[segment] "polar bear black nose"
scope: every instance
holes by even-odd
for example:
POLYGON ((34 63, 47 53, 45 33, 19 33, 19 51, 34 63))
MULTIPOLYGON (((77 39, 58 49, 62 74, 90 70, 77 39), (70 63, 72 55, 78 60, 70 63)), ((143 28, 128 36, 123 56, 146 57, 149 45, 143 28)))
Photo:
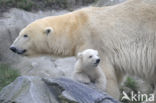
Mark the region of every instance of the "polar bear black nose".
POLYGON ((97 58, 96 63, 99 63, 100 61, 100 59, 98 59, 97 58))
POLYGON ((18 50, 14 47, 10 47, 10 50, 16 53, 17 51, 18 50))

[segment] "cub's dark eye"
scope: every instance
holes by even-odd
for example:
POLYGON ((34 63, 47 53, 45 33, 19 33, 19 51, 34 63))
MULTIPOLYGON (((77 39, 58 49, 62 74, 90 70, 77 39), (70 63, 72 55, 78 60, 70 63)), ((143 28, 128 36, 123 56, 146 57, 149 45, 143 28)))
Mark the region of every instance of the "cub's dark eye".
POLYGON ((89 56, 89 58, 92 58, 92 56, 89 56))
POLYGON ((29 36, 25 34, 23 37, 25 37, 25 38, 29 36))

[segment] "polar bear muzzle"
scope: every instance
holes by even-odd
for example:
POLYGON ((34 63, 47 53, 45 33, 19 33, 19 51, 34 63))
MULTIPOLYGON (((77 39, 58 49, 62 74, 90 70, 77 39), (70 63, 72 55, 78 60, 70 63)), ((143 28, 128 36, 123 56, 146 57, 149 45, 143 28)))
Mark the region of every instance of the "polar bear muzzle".
POLYGON ((100 59, 97 59, 96 62, 96 64, 99 64, 100 63, 100 59))
POLYGON ((24 50, 20 50, 15 47, 11 46, 10 49, 12 51, 15 53, 19 54, 23 54, 28 50, 22 49, 24 50))

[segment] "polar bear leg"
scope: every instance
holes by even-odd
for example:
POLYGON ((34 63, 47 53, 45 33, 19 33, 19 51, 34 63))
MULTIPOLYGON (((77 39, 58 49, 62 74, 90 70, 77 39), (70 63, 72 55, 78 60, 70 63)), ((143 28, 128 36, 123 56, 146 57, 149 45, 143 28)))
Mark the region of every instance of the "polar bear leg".
POLYGON ((97 80, 96 80, 95 84, 97 88, 101 89, 103 91, 107 90, 106 89, 106 79, 100 78, 97 80))
POLYGON ((118 86, 120 86, 124 79, 125 75, 123 72, 119 71, 115 71, 118 83, 118 86))
POLYGON ((116 77, 112 76, 111 78, 111 76, 107 77, 109 76, 106 77, 108 82, 107 83, 106 90, 110 95, 118 100, 119 100, 120 94, 120 92, 119 87, 117 82, 116 77))
POLYGON ((120 94, 119 86, 118 83, 116 74, 114 68, 111 66, 113 65, 111 65, 107 62, 106 61, 102 61, 100 66, 104 72, 106 77, 107 82, 106 87, 106 92, 110 93, 108 94, 115 98, 119 100, 120 94))
POLYGON ((90 83, 90 79, 89 78, 86 74, 82 73, 75 73, 74 76, 75 79, 80 82, 85 83, 90 83))

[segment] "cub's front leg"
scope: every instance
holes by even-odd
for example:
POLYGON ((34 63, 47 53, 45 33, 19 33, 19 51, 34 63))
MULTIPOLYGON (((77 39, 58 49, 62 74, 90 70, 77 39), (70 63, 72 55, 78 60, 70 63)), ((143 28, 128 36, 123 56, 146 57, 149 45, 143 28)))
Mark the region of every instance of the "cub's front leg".
POLYGON ((103 78, 101 77, 97 79, 95 83, 96 87, 103 91, 106 91, 106 78, 104 76, 103 78))
POLYGON ((84 83, 88 84, 89 82, 90 84, 90 79, 89 78, 86 74, 82 73, 74 73, 74 74, 73 78, 78 81, 84 83))

